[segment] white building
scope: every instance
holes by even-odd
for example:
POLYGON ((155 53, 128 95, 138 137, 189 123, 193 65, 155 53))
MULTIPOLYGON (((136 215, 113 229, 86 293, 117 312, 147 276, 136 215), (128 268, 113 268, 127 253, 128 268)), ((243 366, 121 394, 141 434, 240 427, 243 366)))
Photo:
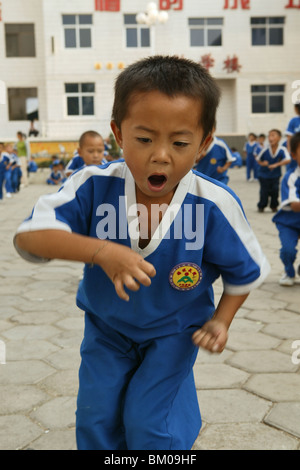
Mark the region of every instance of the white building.
POLYGON ((14 139, 18 130, 28 133, 29 119, 38 110, 40 136, 50 139, 76 140, 83 131, 94 128, 106 136, 111 132, 109 125, 112 106, 114 81, 121 68, 136 60, 154 53, 183 55, 197 61, 208 61, 212 75, 216 78, 222 90, 222 100, 218 115, 217 134, 236 134, 245 135, 251 131, 258 133, 274 128, 285 130, 288 120, 294 115, 293 100, 300 96, 300 0, 159 0, 155 2, 160 9, 168 11, 168 22, 150 27, 136 22, 136 14, 145 11, 149 2, 145 0, 0 0, 0 140, 14 139))

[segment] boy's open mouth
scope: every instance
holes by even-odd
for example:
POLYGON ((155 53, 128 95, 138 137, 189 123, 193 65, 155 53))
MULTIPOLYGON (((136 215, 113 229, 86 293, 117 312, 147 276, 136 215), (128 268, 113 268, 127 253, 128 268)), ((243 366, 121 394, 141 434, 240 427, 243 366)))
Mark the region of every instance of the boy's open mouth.
POLYGON ((150 189, 156 191, 160 190, 163 188, 167 181, 167 177, 163 174, 154 174, 148 177, 148 184, 150 189))

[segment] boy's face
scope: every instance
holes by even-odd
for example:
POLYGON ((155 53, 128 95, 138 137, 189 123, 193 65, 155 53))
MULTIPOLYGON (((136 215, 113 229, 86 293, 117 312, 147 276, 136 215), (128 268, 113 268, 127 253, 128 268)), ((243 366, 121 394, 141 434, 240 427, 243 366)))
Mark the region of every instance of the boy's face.
POLYGON ((202 111, 200 102, 196 103, 194 99, 183 95, 179 95, 171 98, 164 94, 157 91, 139 93, 131 99, 127 115, 123 121, 120 130, 113 121, 111 125, 118 144, 123 150, 123 156, 134 178, 136 185, 137 200, 144 203, 155 197, 155 203, 170 203, 179 182, 189 171, 193 166, 195 161, 211 142, 211 136, 202 143, 203 131, 199 124, 200 111, 202 111))
POLYGON ((278 144, 278 142, 279 142, 281 138, 279 134, 277 132, 271 131, 268 136, 269 142, 271 146, 274 145, 278 144))
POLYGON ((82 157, 86 165, 100 165, 104 156, 104 143, 102 138, 98 137, 86 136, 82 145, 78 150, 79 155, 82 157))

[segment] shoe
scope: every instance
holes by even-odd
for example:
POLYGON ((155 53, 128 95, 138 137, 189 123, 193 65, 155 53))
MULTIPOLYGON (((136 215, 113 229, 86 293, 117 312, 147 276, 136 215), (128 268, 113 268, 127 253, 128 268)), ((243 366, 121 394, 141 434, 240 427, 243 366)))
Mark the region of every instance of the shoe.
POLYGON ((277 212, 278 208, 277 207, 273 207, 272 209, 271 207, 272 212, 275 212, 273 213, 277 212))
POLYGON ((12 196, 12 194, 10 193, 6 193, 6 197, 9 198, 13 197, 12 196))
POLYGON ((285 273, 281 279, 280 278, 279 284, 282 286, 293 286, 295 281, 295 278, 290 277, 286 274, 285 273))
POLYGON ((258 211, 259 213, 263 213, 264 212, 264 208, 260 208, 259 206, 258 211))

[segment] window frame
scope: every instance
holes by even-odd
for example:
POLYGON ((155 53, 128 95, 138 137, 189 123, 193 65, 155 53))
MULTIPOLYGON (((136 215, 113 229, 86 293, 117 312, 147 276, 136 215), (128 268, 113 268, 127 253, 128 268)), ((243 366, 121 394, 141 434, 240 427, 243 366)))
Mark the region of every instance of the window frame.
POLYGON ((93 48, 93 32, 94 18, 92 14, 62 14, 63 37, 64 49, 66 50, 89 49, 93 48), (81 30, 89 30, 90 34, 90 44, 87 46, 81 46, 81 30), (75 32, 74 39, 75 37, 75 46, 67 46, 66 31, 71 31, 74 30, 75 32), (91 17, 91 23, 80 23, 80 17, 91 17), (64 23, 64 17, 75 17, 75 23, 64 23))
POLYGON ((12 58, 33 58, 37 57, 36 52, 35 27, 35 23, 5 23, 4 27, 5 43, 5 57, 9 59, 12 58), (17 46, 19 54, 17 55, 8 55, 8 36, 18 35, 17 40, 17 46), (22 47, 22 45, 25 41, 25 37, 30 35, 31 39, 31 46, 33 50, 33 55, 20 55, 20 50, 22 47), (32 27, 32 31, 19 31, 16 33, 8 32, 7 30, 9 26, 17 26, 21 27, 23 26, 32 27))
POLYGON ((136 20, 136 15, 134 14, 125 14, 124 12, 123 19, 124 30, 125 40, 125 45, 126 49, 149 48, 151 48, 151 44, 152 40, 151 35, 151 28, 145 24, 139 24, 136 20), (127 35, 128 30, 136 30, 137 46, 133 45, 133 46, 128 45, 128 33, 127 35), (146 32, 149 40, 149 44, 143 45, 143 33, 146 32), (129 17, 132 17, 132 22, 126 22, 126 16, 128 20, 129 21, 129 17))
POLYGON ((284 102, 285 94, 285 90, 286 88, 284 84, 256 84, 251 86, 250 90, 251 92, 251 113, 255 115, 276 114, 284 114, 285 110, 285 100, 284 102), (265 111, 254 111, 254 97, 265 97, 265 101, 266 109, 265 111), (281 110, 272 111, 271 106, 271 100, 276 97, 280 97, 282 101, 282 106, 281 110), (274 88, 278 87, 283 89, 281 90, 273 90, 272 92, 272 87, 274 88), (265 90, 261 89, 260 91, 254 89, 255 88, 265 88, 265 90))
POLYGON ((38 87, 15 87, 11 86, 13 87, 7 87, 8 107, 8 119, 10 122, 23 121, 28 121, 29 119, 28 115, 26 112, 26 99, 33 98, 37 98, 38 100, 38 87), (13 99, 12 92, 13 89, 15 93, 18 90, 30 90, 30 91, 26 96, 26 93, 23 94, 22 101, 23 101, 22 106, 24 109, 24 118, 20 119, 21 118, 13 119, 11 113, 12 109, 10 108, 12 107, 11 100, 13 99))
POLYGON ((93 82, 64 82, 65 108, 65 115, 67 119, 74 119, 83 118, 87 119, 96 117, 95 108, 96 84, 93 82), (71 98, 75 98, 75 96, 78 100, 78 106, 79 114, 69 114, 69 110, 68 99, 71 98), (83 100, 85 98, 93 98, 93 114, 83 114, 84 109, 83 100), (93 91, 82 91, 84 85, 93 85, 93 91), (72 86, 77 86, 79 91, 67 91, 67 85, 72 86))
POLYGON ((223 47, 223 39, 224 17, 188 17, 189 39, 189 47, 223 47), (209 31, 214 31, 212 30, 220 31, 221 44, 209 44, 209 31), (199 44, 192 45, 192 31, 196 31, 203 31, 203 44, 199 45, 199 44), (217 21, 221 22, 213 24, 213 21, 217 21), (199 22, 197 25, 197 20, 199 22))
POLYGON ((285 24, 286 24, 284 16, 268 16, 264 17, 250 17, 251 39, 251 47, 267 47, 269 46, 276 47, 284 46, 285 42, 285 24), (265 44, 254 44, 253 38, 253 34, 254 30, 265 30, 265 44), (281 30, 282 32, 282 42, 280 43, 271 42, 271 32, 276 29, 281 30), (265 22, 257 23, 252 22, 255 20, 265 20, 265 22), (276 19, 283 21, 276 23, 277 22, 272 23, 271 21, 276 19))

